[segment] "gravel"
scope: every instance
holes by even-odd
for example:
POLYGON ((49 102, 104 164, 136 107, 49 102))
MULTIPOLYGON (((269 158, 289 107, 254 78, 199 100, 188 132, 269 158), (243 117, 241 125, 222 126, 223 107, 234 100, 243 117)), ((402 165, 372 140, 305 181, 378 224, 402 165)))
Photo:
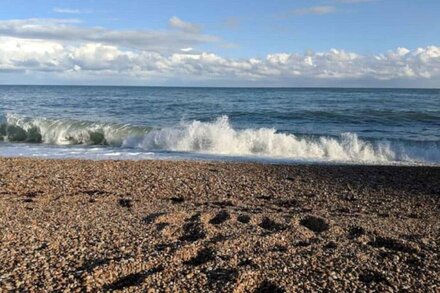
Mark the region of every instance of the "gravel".
POLYGON ((273 165, 267 164, 206 162, 46 160, 18 158, 0 158, 0 291, 59 291, 88 292, 105 291, 234 292, 360 291, 377 291, 440 292, 440 167, 305 165, 273 165))

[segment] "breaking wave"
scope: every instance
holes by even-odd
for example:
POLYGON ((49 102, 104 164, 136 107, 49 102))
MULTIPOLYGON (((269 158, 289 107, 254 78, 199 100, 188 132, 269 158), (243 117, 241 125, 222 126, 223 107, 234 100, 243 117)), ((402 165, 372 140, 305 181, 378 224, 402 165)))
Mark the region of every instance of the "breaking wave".
POLYGON ((7 114, 5 123, 0 125, 0 139, 5 141, 53 144, 58 145, 107 145, 115 147, 141 149, 147 151, 170 151, 232 156, 250 156, 279 159, 322 161, 339 161, 361 163, 390 163, 394 162, 440 164, 440 142, 404 141, 370 140, 362 139, 353 133, 342 133, 339 137, 321 136, 302 136, 286 133, 281 133, 271 128, 249 129, 236 129, 232 127, 227 116, 222 116, 211 122, 194 121, 181 124, 171 128, 156 128, 127 125, 69 120, 63 119, 29 118, 23 117, 13 114, 7 114))
POLYGON ((63 119, 29 118, 7 113, 6 116, 6 122, 0 125, 0 140, 12 142, 19 142, 42 143, 58 145, 104 145, 121 146, 125 138, 141 136, 141 137, 152 128, 146 127, 137 127, 126 124, 104 123, 63 119))

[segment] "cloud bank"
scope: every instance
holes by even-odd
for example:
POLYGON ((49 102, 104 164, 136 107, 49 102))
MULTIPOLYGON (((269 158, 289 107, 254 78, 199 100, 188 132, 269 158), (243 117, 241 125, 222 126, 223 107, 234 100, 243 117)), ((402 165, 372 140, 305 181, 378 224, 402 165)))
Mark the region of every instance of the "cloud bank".
POLYGON ((51 40, 60 42, 87 43, 100 43, 125 47, 136 49, 160 52, 168 52, 179 49, 183 47, 191 47, 202 44, 215 42, 219 40, 218 37, 203 34, 199 33, 198 26, 185 22, 175 17, 170 19, 170 26, 176 30, 114 30, 97 27, 95 28, 76 26, 80 21, 73 19, 33 19, 0 21, 0 36, 6 36, 23 39, 51 40))
POLYGON ((440 85, 440 47, 432 46, 411 49, 399 48, 379 54, 364 55, 343 50, 334 49, 324 52, 290 53, 277 53, 269 54, 263 58, 226 58, 210 52, 204 52, 197 49, 198 45, 219 41, 217 37, 202 34, 200 27, 174 17, 170 19, 169 25, 172 30, 156 31, 118 31, 101 28, 88 28, 77 26, 75 21, 42 20, 22 20, 0 21, 0 75, 13 74, 32 77, 37 75, 48 80, 78 80, 90 83, 98 83, 104 79, 128 80, 140 84, 150 84, 155 82, 178 81, 183 84, 228 84, 238 85, 242 84, 295 86, 302 85, 338 85, 351 81, 359 82, 374 81, 378 84, 382 82, 397 81, 403 84, 416 80, 424 80, 440 85))

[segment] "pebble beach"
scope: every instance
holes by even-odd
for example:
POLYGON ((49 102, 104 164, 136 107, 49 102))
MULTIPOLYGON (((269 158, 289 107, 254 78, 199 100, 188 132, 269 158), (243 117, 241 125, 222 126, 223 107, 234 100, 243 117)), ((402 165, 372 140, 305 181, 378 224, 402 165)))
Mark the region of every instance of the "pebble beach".
POLYGON ((440 292, 440 167, 328 165, 286 165, 242 163, 169 161, 121 161, 51 160, 20 158, 1 158, 0 166, 0 291, 57 292, 98 292, 102 291, 149 292, 276 292, 321 291, 440 292))

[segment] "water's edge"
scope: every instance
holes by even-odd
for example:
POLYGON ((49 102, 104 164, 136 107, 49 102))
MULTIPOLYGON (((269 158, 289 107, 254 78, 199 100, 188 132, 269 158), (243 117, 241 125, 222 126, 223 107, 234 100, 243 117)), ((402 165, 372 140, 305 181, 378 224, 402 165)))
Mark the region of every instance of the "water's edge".
POLYGON ((430 165, 440 164, 440 143, 435 141, 414 141, 375 139, 364 139, 353 133, 342 133, 338 136, 329 136, 298 135, 280 132, 273 128, 236 129, 231 125, 226 115, 209 122, 191 121, 167 128, 156 128, 152 126, 136 126, 128 124, 106 123, 65 119, 50 119, 42 117, 26 117, 8 113, 4 122, 0 124, 1 156, 23 156, 57 158, 64 157, 102 159, 108 158, 127 159, 182 159, 233 160, 279 162, 295 162, 336 163, 430 165))

